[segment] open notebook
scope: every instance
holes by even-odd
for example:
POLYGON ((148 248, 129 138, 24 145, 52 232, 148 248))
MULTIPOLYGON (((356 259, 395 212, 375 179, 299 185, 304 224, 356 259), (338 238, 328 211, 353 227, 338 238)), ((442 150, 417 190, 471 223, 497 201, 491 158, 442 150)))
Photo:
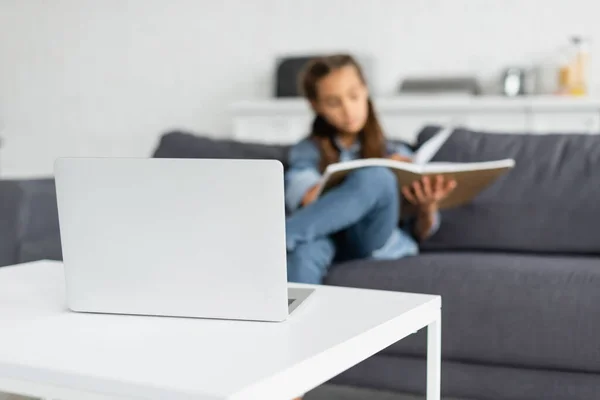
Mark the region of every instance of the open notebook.
POLYGON ((340 183, 350 172, 359 168, 376 166, 389 168, 397 175, 399 189, 425 176, 436 176, 441 175, 447 178, 456 180, 457 187, 449 196, 440 203, 440 208, 449 208, 466 204, 498 178, 514 167, 515 163, 513 159, 505 159, 483 162, 463 163, 429 162, 453 132, 454 127, 448 127, 443 129, 422 145, 415 153, 413 157, 413 162, 405 162, 378 158, 362 159, 335 163, 328 166, 321 179, 320 184, 319 195, 340 183))

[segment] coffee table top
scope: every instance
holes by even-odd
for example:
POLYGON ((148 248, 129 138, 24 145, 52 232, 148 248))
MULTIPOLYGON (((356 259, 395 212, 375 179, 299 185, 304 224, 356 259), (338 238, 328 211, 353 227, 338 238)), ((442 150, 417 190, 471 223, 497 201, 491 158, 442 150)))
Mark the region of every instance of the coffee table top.
POLYGON ((406 336, 422 328, 439 316, 441 299, 437 296, 323 286, 317 286, 314 294, 284 322, 278 323, 90 314, 74 313, 66 310, 63 263, 44 261, 0 269, 0 383, 29 382, 30 394, 37 395, 35 388, 47 390, 54 387, 67 400, 77 392, 95 393, 97 399, 114 398, 226 399, 267 398, 291 398, 315 387, 406 336))

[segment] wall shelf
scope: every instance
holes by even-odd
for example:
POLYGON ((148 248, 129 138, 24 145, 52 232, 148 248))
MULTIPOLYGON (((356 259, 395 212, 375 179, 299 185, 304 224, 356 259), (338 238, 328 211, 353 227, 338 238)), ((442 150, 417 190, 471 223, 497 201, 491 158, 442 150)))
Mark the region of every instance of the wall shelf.
MULTIPOLYGON (((388 137, 413 142, 418 132, 425 124, 453 124, 492 132, 513 133, 600 133, 600 99, 583 97, 577 98, 552 96, 511 98, 495 96, 400 96, 374 99, 376 109, 388 137)), ((238 140, 273 143, 294 143, 308 134, 313 115, 308 104, 303 98, 287 98, 243 101, 232 104, 230 109, 233 119, 233 130, 232 137, 238 140)))

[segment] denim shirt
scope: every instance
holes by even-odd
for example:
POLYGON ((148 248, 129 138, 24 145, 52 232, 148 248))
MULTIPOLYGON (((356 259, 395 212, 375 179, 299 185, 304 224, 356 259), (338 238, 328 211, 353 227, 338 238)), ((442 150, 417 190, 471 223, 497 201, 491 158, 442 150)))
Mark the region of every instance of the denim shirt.
MULTIPOLYGON (((320 152, 316 144, 311 139, 306 139, 291 147, 288 159, 289 167, 285 175, 285 196, 286 206, 289 212, 293 212, 298 209, 304 196, 310 188, 319 182, 321 175, 319 171, 320 157, 320 152)), ((407 222, 403 228, 396 228, 382 248, 373 252, 372 257, 379 259, 395 259, 410 255, 416 255, 418 251, 418 245, 412 233, 414 226, 414 219, 407 222)), ((360 158, 360 144, 356 143, 348 149, 338 144, 340 151, 340 161, 348 161, 360 158)), ((388 155, 399 154, 403 156, 412 157, 414 152, 405 144, 394 145, 388 142, 387 149, 388 155)), ((439 212, 429 233, 433 234, 438 230, 440 223, 439 212)))

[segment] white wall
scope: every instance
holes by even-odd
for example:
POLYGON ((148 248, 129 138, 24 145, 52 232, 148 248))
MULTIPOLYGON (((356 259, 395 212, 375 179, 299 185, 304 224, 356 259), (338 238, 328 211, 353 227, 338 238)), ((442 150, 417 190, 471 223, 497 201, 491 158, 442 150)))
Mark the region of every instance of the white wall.
POLYGON ((0 154, 0 175, 9 176, 45 175, 51 172, 53 159, 58 156, 108 155, 119 156, 144 156, 149 155, 161 131, 178 127, 218 135, 226 135, 230 128, 226 107, 237 100, 269 96, 275 56, 286 53, 347 50, 372 56, 376 63, 374 88, 378 94, 392 94, 403 75, 415 73, 475 73, 487 80, 507 64, 526 63, 563 43, 571 33, 582 33, 600 40, 599 7, 594 1, 531 0, 361 0, 355 3, 343 0, 67 0, 0 0, 0 136, 4 138, 0 154))

